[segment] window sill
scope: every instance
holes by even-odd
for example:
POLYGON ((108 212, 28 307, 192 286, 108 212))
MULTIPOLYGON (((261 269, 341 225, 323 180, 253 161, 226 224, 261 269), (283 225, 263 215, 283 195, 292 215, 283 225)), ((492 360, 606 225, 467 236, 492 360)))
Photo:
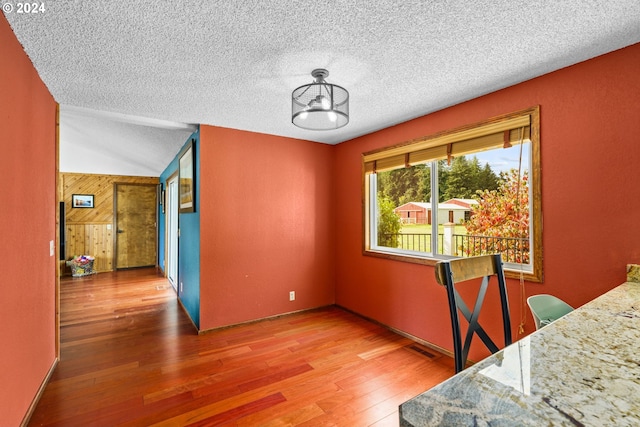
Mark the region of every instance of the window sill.
MULTIPOLYGON (((387 251, 364 249, 362 254, 366 256, 402 262, 430 266, 434 266, 437 262, 448 259, 456 259, 456 257, 450 257, 444 256, 437 258, 425 256, 424 255, 392 251, 387 251)), ((541 278, 537 278, 531 271, 524 270, 520 270, 518 265, 505 263, 504 268, 505 278, 524 280, 530 282, 542 283, 541 278)))

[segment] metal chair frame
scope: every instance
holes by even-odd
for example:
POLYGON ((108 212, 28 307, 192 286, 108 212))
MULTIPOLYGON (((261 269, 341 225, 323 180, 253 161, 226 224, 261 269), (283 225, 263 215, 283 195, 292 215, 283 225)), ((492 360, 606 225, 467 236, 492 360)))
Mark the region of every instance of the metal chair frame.
POLYGON ((491 277, 496 276, 500 295, 505 346, 512 344, 511 326, 505 278, 500 254, 494 254, 474 257, 457 259, 437 262, 435 272, 438 283, 446 287, 450 312, 453 335, 455 366, 456 374, 465 368, 469 351, 473 336, 477 335, 492 353, 499 351, 498 347, 478 322, 481 309, 491 277), (474 304, 473 311, 471 311, 456 289, 460 283, 479 278, 483 278, 474 304), (461 335, 459 312, 460 311, 469 324, 463 346, 461 335))

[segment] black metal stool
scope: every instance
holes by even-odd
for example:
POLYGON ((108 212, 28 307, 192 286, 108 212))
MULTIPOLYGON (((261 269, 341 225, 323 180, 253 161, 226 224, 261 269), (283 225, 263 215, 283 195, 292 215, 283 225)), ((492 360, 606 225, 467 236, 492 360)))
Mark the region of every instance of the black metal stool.
POLYGON ((435 267, 435 273, 438 283, 446 287, 447 291, 453 334, 455 365, 456 374, 465 368, 470 345, 474 334, 478 335, 487 348, 493 353, 499 351, 498 347, 478 322, 480 312, 490 280, 495 275, 501 299, 502 319, 504 331, 504 342, 506 346, 512 343, 510 318, 504 273, 500 254, 493 254, 438 262, 435 267), (455 287, 466 281, 482 278, 472 313, 469 309, 455 287), (469 325, 463 346, 461 337, 460 322, 458 312, 463 314, 469 325))

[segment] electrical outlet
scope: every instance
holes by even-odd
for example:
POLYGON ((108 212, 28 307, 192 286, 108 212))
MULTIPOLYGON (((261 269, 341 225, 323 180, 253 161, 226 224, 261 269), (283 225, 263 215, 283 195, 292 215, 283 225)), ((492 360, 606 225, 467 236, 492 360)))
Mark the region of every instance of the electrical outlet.
POLYGON ((290 291, 289 294, 289 299, 290 301, 294 301, 295 299, 295 291, 290 291))

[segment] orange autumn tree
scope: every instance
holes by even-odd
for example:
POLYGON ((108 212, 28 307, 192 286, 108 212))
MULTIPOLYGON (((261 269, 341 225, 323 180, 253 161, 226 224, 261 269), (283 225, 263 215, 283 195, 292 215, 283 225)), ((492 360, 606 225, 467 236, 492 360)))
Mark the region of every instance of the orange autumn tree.
POLYGON ((477 192, 479 204, 473 206, 471 217, 465 224, 469 238, 469 244, 465 249, 461 248, 467 256, 498 252, 503 254, 503 259, 518 263, 529 263, 529 197, 528 174, 525 170, 523 177, 519 177, 518 170, 513 169, 508 172, 501 174, 501 182, 498 190, 481 190, 477 192), (481 238, 480 236, 489 237, 494 238, 481 238))

